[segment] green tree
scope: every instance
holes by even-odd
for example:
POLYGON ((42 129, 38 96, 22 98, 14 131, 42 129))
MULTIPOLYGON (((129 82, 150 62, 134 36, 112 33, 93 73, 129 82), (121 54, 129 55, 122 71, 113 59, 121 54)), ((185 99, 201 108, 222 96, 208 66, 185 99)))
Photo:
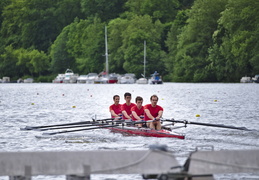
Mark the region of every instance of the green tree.
POLYGON ((187 23, 189 9, 184 10, 178 11, 178 13, 175 20, 174 20, 170 30, 168 33, 168 36, 165 43, 168 48, 168 53, 166 58, 165 59, 165 66, 169 74, 168 73, 167 77, 169 81, 173 79, 172 74, 173 74, 174 66, 174 62, 176 62, 176 55, 178 51, 177 47, 179 34, 181 34, 183 27, 188 24, 187 23))
POLYGON ((81 0, 82 10, 86 16, 87 17, 97 17, 101 19, 101 21, 103 21, 108 22, 108 21, 118 17, 123 11, 124 13, 124 5, 127 0, 81 0))
POLYGON ((235 0, 230 0, 226 8, 219 20, 219 24, 218 29, 214 34, 214 41, 215 45, 211 48, 210 53, 211 69, 216 69, 215 73, 218 80, 233 81, 239 81, 241 77, 239 76, 252 75, 258 73, 259 69, 258 46, 258 35, 259 17, 258 13, 259 7, 259 2, 250 0, 243 1, 241 0, 233 1, 235 0), (217 53, 217 56, 214 55, 217 53))
POLYGON ((181 33, 178 38, 177 45, 177 50, 175 56, 175 60, 173 63, 173 70, 172 77, 174 81, 212 81, 211 76, 209 71, 205 68, 209 63, 207 59, 208 55, 208 50, 213 44, 212 36, 214 32, 217 28, 218 23, 217 22, 220 17, 220 13, 224 10, 227 3, 225 0, 206 1, 202 0, 196 0, 192 8, 189 13, 189 17, 187 21, 187 25, 183 28, 181 33))
MULTIPOLYGON (((111 32, 109 38, 113 41, 110 46, 111 52, 112 61, 119 62, 116 66, 121 65, 125 72, 135 73, 139 78, 143 71, 144 48, 143 45, 144 41, 148 42, 147 43, 147 65, 146 67, 147 73, 152 73, 156 70, 163 74, 164 66, 163 60, 165 53, 161 49, 161 35, 163 31, 163 25, 158 21, 153 23, 151 17, 147 15, 143 16, 131 15, 129 19, 125 20, 121 19, 117 19, 113 21, 109 24, 109 31, 111 32)), ((123 71, 120 68, 119 71, 123 71)))
POLYGON ((123 63, 125 62, 124 57, 123 49, 122 48, 123 42, 123 38, 122 33, 126 30, 124 29, 128 26, 129 20, 120 18, 116 18, 116 19, 110 21, 108 27, 108 38, 109 58, 109 66, 110 72, 114 72, 122 74, 126 73, 126 71, 123 67, 123 63))
POLYGON ((177 11, 180 5, 178 0, 165 0, 161 1, 155 0, 128 0, 126 4, 126 6, 129 10, 129 11, 134 13, 138 15, 148 15, 153 18, 154 21, 159 20, 160 20, 160 22, 164 23, 173 21, 177 13, 177 11))
POLYGON ((3 20, 3 14, 2 16, 4 8, 10 4, 11 2, 11 0, 1 0, 0 3, 0 55, 4 50, 4 40, 2 36, 1 31, 3 20))
POLYGON ((47 52, 51 44, 64 27, 69 24, 73 21, 75 17, 83 17, 83 16, 80 10, 80 4, 81 0, 65 0, 61 1, 43 0, 19 0, 21 1, 12 0, 12 3, 4 9, 3 14, 4 20, 2 26, 2 35, 6 40, 6 45, 11 45, 15 48, 33 48, 47 52))
POLYGON ((14 51, 13 47, 11 46, 7 46, 4 50, 4 51, 0 56, 0 77, 7 76, 13 78, 11 77, 15 77, 17 78, 22 76, 22 75, 19 68, 16 64, 18 60, 17 58, 17 54, 14 51))
POLYGON ((52 73, 56 73, 57 74, 63 72, 68 68, 70 68, 76 71, 75 58, 71 56, 68 52, 67 45, 66 46, 68 39, 68 33, 70 33, 70 26, 73 26, 73 23, 68 26, 64 28, 52 45, 50 48, 50 56, 51 58, 50 69, 52 73))
POLYGON ((18 49, 13 49, 13 47, 11 46, 7 46, 4 53, 0 56, 0 67, 1 73, 0 75, 4 76, 8 76, 12 78, 14 77, 17 78, 22 77, 26 75, 34 76, 34 74, 40 75, 42 73, 47 71, 49 63, 49 58, 44 52, 40 52, 36 50, 27 50, 22 48, 18 49))
POLYGON ((105 53, 105 41, 104 30, 105 24, 101 22, 102 21, 98 18, 93 18, 95 19, 83 20, 82 20, 78 23, 72 26, 71 29, 73 33, 70 33, 68 38, 67 47, 70 54, 74 57, 75 57, 75 60, 80 72, 84 73, 97 72, 103 71, 105 62, 105 57, 103 56, 105 53))
POLYGON ((66 27, 63 30, 51 48, 52 65, 52 69, 56 72, 60 71, 62 66, 62 70, 63 69, 70 67, 74 68, 74 71, 78 71, 85 74, 92 72, 99 72, 103 70, 105 61, 104 55, 105 51, 104 30, 105 25, 101 22, 99 18, 90 19, 86 20, 77 20, 66 27), (57 65, 61 65, 60 68, 57 68, 57 65))

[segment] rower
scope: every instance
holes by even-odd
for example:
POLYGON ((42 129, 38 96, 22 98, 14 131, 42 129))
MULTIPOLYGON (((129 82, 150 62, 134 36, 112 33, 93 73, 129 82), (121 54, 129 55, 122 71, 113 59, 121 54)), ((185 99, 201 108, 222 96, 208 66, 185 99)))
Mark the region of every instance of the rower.
POLYGON ((152 95, 150 98, 151 104, 148 104, 144 106, 145 115, 144 119, 145 121, 152 120, 153 120, 152 122, 148 122, 147 125, 150 128, 158 130, 161 130, 161 124, 160 120, 162 116, 163 112, 163 108, 161 106, 157 105, 158 100, 158 96, 156 95, 152 95))
POLYGON ((114 117, 116 121, 117 120, 120 119, 122 115, 121 108, 121 104, 119 104, 120 98, 120 96, 118 95, 114 95, 113 98, 114 104, 112 104, 109 108, 110 114, 111 112, 111 116, 113 119, 114 117))
POLYGON ((132 115, 131 108, 137 105, 133 103, 131 103, 131 93, 127 92, 124 94, 124 98, 126 102, 125 103, 121 105, 121 109, 123 117, 123 119, 131 119, 131 113, 132 115))
MULTIPOLYGON (((137 105, 131 108, 132 114, 132 120, 135 121, 142 121, 144 117, 144 107, 142 106, 143 100, 143 98, 139 96, 137 96, 135 100, 136 104, 137 105)), ((136 126, 141 127, 142 127, 142 123, 138 123, 140 124, 136 124, 136 126)))

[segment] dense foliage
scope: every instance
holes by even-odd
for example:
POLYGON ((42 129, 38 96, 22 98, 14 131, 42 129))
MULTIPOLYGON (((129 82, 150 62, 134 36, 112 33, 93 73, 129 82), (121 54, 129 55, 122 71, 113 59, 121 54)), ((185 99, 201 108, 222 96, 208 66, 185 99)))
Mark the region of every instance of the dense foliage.
POLYGON ((259 1, 249 0, 166 0, 162 1, 156 0, 62 0, 56 1, 50 0, 0 0, 0 77, 9 76, 14 80, 23 77, 31 76, 42 80, 42 77, 63 73, 68 67, 80 74, 86 74, 92 72, 100 73, 105 68, 105 58, 104 27, 108 26, 109 72, 122 73, 135 73, 139 78, 143 72, 144 40, 147 44, 147 65, 146 69, 147 75, 157 71, 162 75, 165 81, 186 82, 238 82, 242 76, 253 76, 259 73, 259 35, 259 1))

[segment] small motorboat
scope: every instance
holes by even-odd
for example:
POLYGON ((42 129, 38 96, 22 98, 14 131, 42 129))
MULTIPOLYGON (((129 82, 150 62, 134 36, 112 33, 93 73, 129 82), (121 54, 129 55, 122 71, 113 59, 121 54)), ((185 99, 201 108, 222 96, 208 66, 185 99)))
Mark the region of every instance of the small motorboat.
POLYGON ((86 76, 88 75, 80 75, 77 79, 77 83, 86 83, 88 77, 86 76))
POLYGON ((152 73, 151 79, 149 79, 149 83, 152 84, 163 84, 163 82, 161 78, 161 76, 159 76, 159 74, 156 70, 153 75, 152 73))
POLYGON ((144 78, 140 78, 135 82, 138 84, 147 84, 148 82, 147 78, 146 78, 142 77, 144 78))
POLYGON ((135 74, 128 73, 124 75, 119 79, 119 83, 122 84, 134 84, 135 82, 135 74))
POLYGON ((254 75, 256 76, 252 78, 252 81, 256 83, 259 83, 259 75, 254 75))
POLYGON ((71 69, 67 69, 65 73, 65 77, 63 82, 66 83, 76 83, 79 76, 78 74, 74 74, 74 73, 71 69))
POLYGON ((96 73, 91 73, 87 74, 87 76, 86 83, 89 84, 94 84, 95 79, 98 78, 98 74, 96 73))
POLYGON ((24 79, 24 83, 33 83, 34 79, 33 81, 33 78, 26 78, 28 79, 24 79))
POLYGON ((58 74, 56 78, 51 82, 55 83, 63 83, 65 76, 65 74, 58 74))
POLYGON ((244 76, 246 77, 242 77, 240 80, 241 83, 252 83, 253 82, 251 78, 251 77, 244 76))

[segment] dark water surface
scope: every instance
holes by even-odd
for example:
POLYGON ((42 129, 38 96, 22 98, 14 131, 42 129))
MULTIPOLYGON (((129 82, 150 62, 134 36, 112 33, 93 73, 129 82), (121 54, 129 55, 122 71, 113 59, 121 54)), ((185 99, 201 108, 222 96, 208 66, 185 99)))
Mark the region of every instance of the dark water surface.
MULTIPOLYGON (((150 145, 158 143, 167 145, 169 150, 175 155, 182 165, 190 154, 197 146, 213 146, 215 150, 259 149, 259 133, 244 131, 192 125, 188 125, 187 128, 178 129, 175 131, 186 134, 186 140, 163 138, 121 136, 121 134, 114 134, 104 129, 65 134, 48 137, 42 136, 42 132, 30 131, 20 131, 20 127, 74 122, 87 120, 91 120, 95 116, 99 119, 110 117, 108 108, 113 102, 112 97, 116 94, 120 95, 121 99, 121 103, 124 103, 123 95, 126 91, 132 93, 133 100, 138 96, 142 96, 145 104, 149 103, 149 99, 151 95, 156 94, 160 97, 158 104, 164 108, 164 113, 163 117, 167 119, 185 120, 199 122, 240 126, 244 126, 250 129, 259 129, 259 84, 205 83, 166 83, 162 85, 112 84, 54 84, 35 83, 31 84, 0 84, 0 131, 1 135, 0 144, 0 151, 44 151, 111 150, 147 150, 150 145), (199 113, 200 117, 196 117, 199 113)), ((114 175, 108 176, 96 175, 92 175, 91 179, 141 179, 141 175, 114 175)), ((244 175, 216 175, 215 179, 259 179, 259 176, 254 174, 244 175)), ((44 176, 39 176, 32 179, 49 179, 44 176)), ((51 179, 65 179, 62 175, 51 179)), ((7 177, 0 177, 1 180, 7 177)))

